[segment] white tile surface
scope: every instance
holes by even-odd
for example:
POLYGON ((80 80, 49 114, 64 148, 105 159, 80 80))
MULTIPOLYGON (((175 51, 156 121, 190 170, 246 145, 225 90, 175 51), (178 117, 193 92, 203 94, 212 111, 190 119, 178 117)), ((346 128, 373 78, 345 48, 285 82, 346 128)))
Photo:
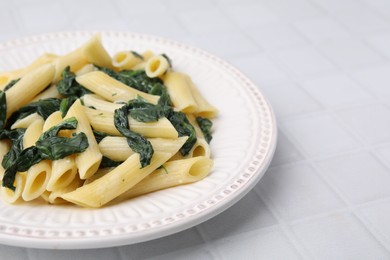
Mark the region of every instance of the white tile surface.
POLYGON ((243 233, 275 225, 277 222, 265 204, 254 191, 252 191, 241 200, 241 201, 225 212, 225 214, 222 214, 208 221, 203 224, 199 225, 199 230, 204 234, 206 241, 211 240, 221 239, 243 233))
POLYGON ((300 164, 292 164, 271 168, 264 177, 258 187, 265 193, 276 208, 282 218, 288 221, 322 213, 338 209, 344 206, 340 200, 328 186, 322 180, 315 171, 314 168, 304 163, 300 164))
POLYGON ((321 18, 319 19, 315 19, 305 20, 292 23, 297 29, 311 41, 316 43, 319 42, 326 42, 330 40, 349 38, 353 36, 338 22, 333 19, 329 18, 321 18))
POLYGON ((353 71, 352 76, 354 78, 364 87, 370 92, 378 98, 390 98, 390 88, 388 88, 388 83, 390 79, 390 63, 387 61, 386 63, 372 66, 368 67, 369 68, 360 69, 353 71))
POLYGON ((255 53, 257 54, 243 56, 239 57, 235 57, 230 61, 241 70, 246 72, 244 73, 252 80, 261 86, 267 87, 270 82, 280 81, 287 78, 287 75, 279 67, 275 61, 270 57, 264 53, 255 53))
POLYGON ((379 199, 390 196, 390 190, 387 185, 390 181, 390 175, 387 169, 376 159, 369 153, 364 152, 353 154, 349 154, 345 156, 340 156, 317 162, 321 172, 325 177, 329 179, 332 185, 347 197, 347 199, 355 203, 363 203, 379 199))
POLYGON ((277 49, 288 48, 292 46, 298 46, 308 43, 305 39, 300 33, 290 26, 282 23, 268 23, 270 24, 256 26, 256 27, 246 29, 247 33, 255 42, 266 49, 277 49))
POLYGON ((295 233, 302 241, 305 246, 316 259, 388 259, 389 255, 388 253, 370 234, 352 215, 340 213, 341 214, 335 214, 325 218, 314 220, 299 224, 293 227, 295 233))
MULTIPOLYGON (((271 168, 255 189, 230 209, 201 225, 168 237, 128 246, 94 250, 61 251, 30 249, 0 245, 0 259, 240 259, 389 259, 390 245, 390 187, 390 2, 386 0, 204 0, 197 1, 159 0, 134 1, 120 0, 85 1, 67 0, 52 1, 46 0, 16 0, 12 1, 0 1, 0 40, 7 40, 43 32, 92 29, 97 30, 133 31, 156 34, 189 43, 210 51, 230 61, 251 78, 265 94, 275 109, 279 127, 279 141, 271 168)), ((0 67, 8 68, 1 60, 0 67)))
POLYGON ((373 64, 378 63, 385 60, 385 58, 375 51, 370 48, 362 42, 358 42, 353 39, 342 39, 340 40, 333 40, 325 42, 319 45, 320 50, 336 64, 341 67, 346 68, 357 67, 369 64, 373 64))
POLYGON ((361 140, 368 144, 378 144, 386 142, 390 142, 390 126, 384 118, 390 117, 390 109, 380 104, 375 105, 368 105, 342 111, 339 112, 339 116, 349 129, 354 132, 358 134, 361 140))
POLYGON ((225 11, 233 21, 237 24, 242 27, 256 27, 278 21, 277 15, 272 12, 269 8, 262 3, 255 3, 253 4, 244 5, 240 4, 228 6, 226 7, 225 11))
POLYGON ((223 31, 224 32, 232 32, 231 28, 234 27, 233 25, 221 11, 215 8, 207 8, 209 9, 198 10, 183 12, 178 14, 179 21, 187 28, 189 32, 196 34, 204 34, 208 33, 210 34, 223 31))
POLYGON ((269 83, 264 85, 264 91, 268 96, 273 105, 276 114, 280 117, 286 117, 294 115, 299 115, 306 112, 311 112, 323 110, 322 109, 321 105, 311 97, 301 88, 296 84, 286 81, 282 81, 274 84, 269 83))
POLYGON ((271 229, 266 229, 261 232, 251 232, 232 238, 228 238, 220 241, 216 241, 216 247, 222 259, 239 259, 243 257, 242 252, 245 252, 245 259, 257 259, 259 256, 262 259, 302 259, 293 246, 278 228, 269 228, 271 229), (236 241, 242 241, 239 243, 236 241))
MULTIPOLYGON (((303 160, 304 158, 303 156, 290 140, 288 138, 280 129, 278 132, 278 143, 276 149, 274 158, 271 163, 271 166, 275 166, 279 165, 286 164, 303 160)), ((389 157, 390 159, 390 155, 389 153, 389 157)))
POLYGON ((325 114, 314 114, 310 116, 291 118, 280 123, 283 131, 297 143, 309 157, 315 157, 328 156, 338 152, 345 152, 356 149, 358 145, 354 138, 346 131, 343 128, 336 120, 329 115, 325 114))
POLYGON ((331 71, 337 68, 325 57, 321 53, 310 46, 306 46, 287 50, 279 51, 275 53, 276 57, 288 66, 290 70, 299 76, 304 76, 326 72, 331 71))
POLYGON ((329 108, 337 108, 348 107, 352 105, 364 104, 365 103, 373 102, 373 96, 363 88, 356 82, 349 77, 345 75, 340 73, 330 75, 314 77, 305 79, 302 85, 303 88, 324 107, 329 108))

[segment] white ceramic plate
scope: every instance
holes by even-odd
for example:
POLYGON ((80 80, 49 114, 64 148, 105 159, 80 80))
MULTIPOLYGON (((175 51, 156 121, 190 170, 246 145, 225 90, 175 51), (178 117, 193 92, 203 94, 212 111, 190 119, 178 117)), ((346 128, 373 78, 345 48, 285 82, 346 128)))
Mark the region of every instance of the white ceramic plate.
MULTIPOLYGON (((108 32, 102 34, 104 44, 111 54, 124 49, 140 51, 150 49, 157 53, 166 53, 173 61, 174 69, 188 73, 207 99, 220 110, 220 115, 214 122, 214 132, 211 147, 215 166, 210 176, 199 182, 189 185, 177 187, 149 194, 120 204, 98 209, 86 209, 73 206, 60 206, 32 204, 9 205, 0 201, 0 243, 25 247, 70 249, 107 247, 140 242, 168 235, 189 228, 214 216, 231 206, 246 194, 262 177, 272 158, 276 144, 276 124, 271 107, 257 87, 241 73, 226 62, 202 50, 158 37, 130 33, 108 32)), ((91 36, 91 31, 47 34, 8 42, 0 44, 0 71, 15 69, 26 65, 45 51, 62 55, 79 46, 91 36)))

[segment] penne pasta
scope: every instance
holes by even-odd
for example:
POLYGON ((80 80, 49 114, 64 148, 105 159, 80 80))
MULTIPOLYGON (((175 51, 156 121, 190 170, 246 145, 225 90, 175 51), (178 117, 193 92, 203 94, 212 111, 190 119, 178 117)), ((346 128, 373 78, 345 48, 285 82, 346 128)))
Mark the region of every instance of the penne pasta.
POLYGON ((64 204, 69 203, 69 202, 61 198, 62 195, 70 192, 75 190, 82 185, 82 181, 80 178, 76 177, 75 177, 67 186, 56 190, 47 194, 47 199, 45 200, 51 204, 64 204))
POLYGON ((84 95, 81 99, 83 102, 84 106, 88 107, 92 107, 96 109, 97 110, 114 113, 115 110, 122 107, 123 105, 124 104, 120 104, 109 102, 101 98, 97 95, 93 94, 86 94, 88 95, 84 95))
POLYGON ((59 98, 63 97, 59 93, 57 89, 56 85, 51 85, 51 86, 47 88, 40 93, 31 100, 31 102, 35 102, 43 99, 52 98, 59 98))
POLYGON ((86 179, 93 175, 98 169, 102 159, 102 155, 100 151, 91 128, 90 123, 87 116, 84 111, 83 107, 81 104, 80 100, 76 100, 69 110, 65 118, 75 117, 77 119, 78 123, 76 130, 77 133, 83 132, 87 135, 89 147, 85 151, 81 153, 76 155, 75 161, 78 169, 79 169, 79 175, 81 179, 86 179))
POLYGON ((52 161, 52 174, 46 188, 49 191, 54 191, 59 190, 69 185, 75 178, 77 174, 77 166, 75 162, 75 160, 73 156, 68 156, 62 159, 52 161))
POLYGON ((217 116, 218 114, 218 110, 208 102, 207 101, 202 95, 199 90, 194 84, 190 77, 186 75, 186 79, 188 83, 189 88, 194 99, 197 105, 197 109, 195 113, 198 116, 200 116, 208 118, 213 118, 217 116))
POLYGON ((144 58, 141 56, 136 55, 134 52, 128 51, 121 51, 116 53, 113 57, 112 61, 112 65, 116 68, 120 70, 127 70, 131 69, 138 64, 142 62, 143 62, 144 58))
MULTIPOLYGON (((25 180, 25 184, 21 195, 24 201, 29 201, 39 197, 45 190, 49 179, 51 174, 51 165, 48 160, 44 160, 30 167, 27 171, 25 180)), ((23 142, 24 148, 27 148, 33 146, 39 138, 42 133, 44 123, 43 119, 35 121, 27 128, 23 137, 23 142)))
POLYGON ((44 122, 42 118, 40 116, 40 118, 30 124, 26 130, 25 133, 23 137, 23 147, 26 148, 33 146, 39 138, 42 133, 44 122))
POLYGON ((39 57, 28 66, 22 69, 14 70, 15 71, 5 72, 0 74, 0 90, 3 90, 5 86, 11 82, 13 80, 19 79, 20 78, 32 71, 43 65, 51 63, 58 57, 57 55, 48 53, 45 53, 39 57))
MULTIPOLYGON (((118 137, 108 136, 103 138, 99 144, 100 151, 102 152, 103 156, 115 161, 124 161, 129 157, 134 154, 134 153, 129 146, 125 137, 118 137)), ((155 138, 151 138, 147 140, 149 140, 153 147, 154 151, 159 151, 163 152, 167 150, 171 150, 173 146, 177 146, 176 141, 172 141, 172 139, 155 138)), ((183 143, 189 138, 185 136, 186 137, 179 137, 177 140, 183 143)))
POLYGON ((22 193, 22 197, 24 201, 30 201, 39 197, 43 194, 46 189, 47 184, 50 178, 51 172, 51 164, 49 160, 44 160, 30 167, 27 172, 26 176, 25 185, 22 193))
POLYGON ((77 82, 94 93, 102 97, 107 100, 114 102, 115 101, 122 101, 126 102, 139 96, 152 103, 156 104, 159 98, 158 96, 150 95, 133 88, 129 87, 104 73, 99 71, 95 71, 76 77, 77 82))
POLYGON ((87 59, 85 56, 82 48, 79 48, 65 55, 58 57, 54 63, 55 69, 55 75, 53 80, 53 84, 57 82, 61 79, 62 73, 67 66, 69 66, 71 71, 75 72, 76 71, 80 69, 85 65, 88 63, 87 59))
POLYGON ((101 41, 101 37, 100 34, 96 34, 81 48, 83 49, 83 53, 89 63, 97 65, 101 67, 104 67, 113 68, 111 62, 112 59, 103 46, 101 41))
POLYGON ((145 67, 145 71, 148 77, 152 78, 159 77, 160 77, 167 73, 170 68, 169 62, 166 57, 162 56, 163 55, 159 55, 151 58, 146 62, 145 67))
MULTIPOLYGON (((140 122, 135 120, 129 116, 128 118, 129 120, 130 130, 140 134, 146 137, 154 137, 169 138, 173 139, 178 137, 178 133, 169 120, 165 118, 161 118, 156 122, 150 122, 146 123, 140 122)), ((112 113, 106 112, 99 110, 95 110, 90 108, 84 107, 85 114, 86 114, 94 130, 106 133, 112 135, 120 135, 119 131, 115 127, 113 118, 114 114, 112 113)))
POLYGON ((128 190, 144 178, 170 158, 173 154, 169 153, 155 152, 149 165, 141 169, 138 153, 133 155, 113 170, 93 182, 79 188, 74 191, 65 194, 61 196, 64 199, 75 204, 85 207, 94 208, 100 207, 104 205, 128 190))
POLYGON ((47 131, 48 130, 52 127, 60 123, 62 120, 61 112, 59 111, 52 113, 45 121, 43 127, 43 132, 47 131))
POLYGON ((173 104, 177 110, 186 113, 192 113, 197 111, 198 109, 197 103, 192 95, 190 88, 185 75, 181 73, 175 72, 168 72, 164 79, 164 84, 167 88, 173 104))
POLYGON ((96 70, 96 67, 92 64, 87 64, 85 65, 81 68, 75 72, 76 76, 80 76, 82 75, 96 70))
POLYGON ((26 117, 15 122, 11 127, 11 129, 22 128, 29 128, 27 127, 35 121, 38 120, 43 120, 43 118, 37 113, 32 113, 26 117))
POLYGON ((164 164, 162 168, 156 170, 141 181, 132 188, 127 191, 116 198, 113 202, 117 202, 152 192, 180 185, 196 182, 206 177, 210 172, 213 166, 213 162, 211 159, 204 157, 194 157, 196 158, 191 158, 168 162, 164 164))
MULTIPOLYGON (((8 142, 4 140, 0 140, 0 179, 2 179, 3 178, 5 169, 3 167, 1 163, 5 154, 7 154, 10 148, 10 146, 8 142)), ((0 182, 1 184, 1 180, 0 182)))
POLYGON ((26 177, 26 172, 18 172, 15 177, 14 186, 17 188, 14 190, 9 189, 3 186, 0 187, 0 191, 1 197, 5 202, 10 203, 10 204, 15 203, 21 199, 22 191, 23 193, 26 177))
POLYGON ((11 88, 5 92, 7 101, 7 118, 14 112, 21 107, 25 105, 33 99, 34 97, 48 86, 52 80, 55 72, 53 65, 49 64, 41 66, 25 75, 24 77, 11 88), (24 94, 28 91, 28 95, 24 94))

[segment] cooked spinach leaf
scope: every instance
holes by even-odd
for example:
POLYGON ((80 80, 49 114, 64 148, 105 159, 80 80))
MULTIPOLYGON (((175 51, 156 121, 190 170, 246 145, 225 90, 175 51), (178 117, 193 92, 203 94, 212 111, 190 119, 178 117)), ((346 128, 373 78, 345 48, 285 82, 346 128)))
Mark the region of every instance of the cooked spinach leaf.
POLYGON ((88 94, 92 93, 92 92, 82 86, 76 81, 76 77, 75 73, 71 72, 69 66, 67 66, 62 73, 62 79, 58 82, 57 87, 58 92, 63 95, 67 97, 70 96, 75 96, 80 97, 86 94, 88 94))
POLYGON ((42 161, 42 159, 39 154, 37 147, 33 146, 30 147, 22 151, 21 152, 15 161, 9 166, 11 167, 6 168, 2 181, 2 186, 5 187, 15 190, 15 188, 14 183, 17 172, 21 172, 26 171, 32 166, 42 161))
POLYGON ((106 134, 108 133, 93 130, 93 133, 95 138, 98 144, 99 143, 103 140, 101 139, 103 139, 107 136, 109 136, 109 134, 106 134))
POLYGON ((152 104, 147 102, 147 101, 140 97, 136 99, 130 100, 127 105, 127 110, 130 116, 136 120, 140 122, 153 122, 158 121, 158 119, 166 115, 163 113, 166 111, 160 107, 162 106, 152 104))
POLYGON ((183 136, 187 136, 189 137, 185 143, 181 148, 180 151, 183 156, 189 155, 188 154, 197 141, 196 134, 194 127, 192 126, 187 118, 184 113, 175 111, 172 110, 167 116, 168 119, 172 124, 177 131, 180 137, 183 136))
POLYGON ((3 128, 4 129, 6 123, 7 105, 6 97, 6 93, 2 91, 0 91, 0 132, 3 128))
POLYGON ((23 149, 23 137, 26 129, 16 129, 10 130, 4 129, 0 131, 0 140, 3 139, 10 139, 12 142, 10 149, 7 154, 4 155, 2 162, 2 167, 5 169, 9 168, 15 161, 19 156, 23 149))
POLYGON ((137 133, 132 132, 129 128, 128 115, 128 108, 126 104, 120 108, 116 109, 114 115, 114 124, 117 129, 127 140, 128 145, 134 152, 139 153, 141 166, 143 168, 149 165, 154 152, 153 148, 150 142, 146 138, 141 135, 137 133))
POLYGON ((88 146, 88 139, 84 133, 79 133, 74 135, 70 138, 56 136, 59 132, 59 131, 67 129, 76 129, 78 121, 74 117, 63 121, 63 122, 58 125, 54 126, 40 136, 35 145, 23 150, 23 140, 24 129, 17 129, 6 132, 8 130, 3 130, 0 134, 0 139, 6 137, 12 140, 13 144, 10 151, 12 154, 6 158, 7 154, 4 158, 2 164, 6 170, 3 178, 2 185, 15 191, 14 183, 17 172, 26 171, 35 164, 45 159, 54 160, 60 159, 72 154, 83 152, 88 146))
POLYGON ((210 120, 206 118, 201 117, 197 117, 196 120, 204 136, 207 143, 211 143, 210 142, 212 138, 211 131, 212 124, 211 120, 210 120))
POLYGON ((99 168, 111 167, 115 167, 121 164, 122 162, 115 161, 110 159, 110 158, 103 156, 99 168))
POLYGON ((135 88, 143 92, 155 95, 160 95, 165 92, 166 88, 163 84, 162 80, 158 78, 149 78, 146 74, 144 70, 125 70, 118 72, 116 72, 110 69, 98 67, 99 70, 103 72, 130 87, 135 88))
POLYGON ((131 51, 132 54, 136 57, 142 60, 144 60, 144 57, 137 52, 135 51, 131 51))
POLYGON ((36 143, 36 147, 38 148, 42 158, 52 160, 57 160, 65 157, 72 154, 77 153, 83 152, 88 146, 88 140, 86 136, 83 132, 77 134, 73 134, 71 138, 56 136, 60 130, 70 130, 76 128, 78 123, 76 118, 72 117, 51 128, 47 131, 42 134, 36 143))
POLYGON ((4 88, 3 91, 6 91, 13 87, 20 79, 19 77, 19 79, 15 79, 10 81, 4 88))
POLYGON ((34 102, 22 107, 11 115, 7 122, 7 126, 10 126, 15 122, 20 119, 22 119, 34 113, 37 113, 45 119, 46 119, 54 112, 59 110, 60 109, 61 99, 53 98, 46 98, 48 99, 44 99, 34 102))
POLYGON ((172 61, 165 53, 160 56, 162 56, 166 59, 171 69, 172 67, 172 61))
MULTIPOLYGON (((155 122, 160 118, 165 116, 172 124, 178 132, 180 136, 190 136, 186 142, 180 150, 180 151, 183 156, 187 155, 194 145, 197 139, 194 127, 190 123, 184 113, 178 112, 173 111, 173 108, 169 106, 164 104, 164 102, 156 105, 149 103, 140 97, 136 99, 130 100, 127 105, 122 107, 124 113, 128 114, 136 120, 142 122, 155 122)), ((114 117, 114 123, 115 121, 115 115, 114 117)))
POLYGON ((60 105, 60 109, 59 109, 61 112, 62 118, 64 118, 69 109, 78 98, 77 96, 69 96, 69 97, 62 99, 60 105))

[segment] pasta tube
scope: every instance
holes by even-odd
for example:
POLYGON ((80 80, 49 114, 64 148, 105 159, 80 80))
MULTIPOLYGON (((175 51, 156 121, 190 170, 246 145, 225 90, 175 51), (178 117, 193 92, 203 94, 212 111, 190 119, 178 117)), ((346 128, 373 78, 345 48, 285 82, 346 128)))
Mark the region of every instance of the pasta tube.
POLYGON ((75 204, 85 207, 96 208, 104 205, 121 194, 127 191, 170 158, 173 154, 169 153, 155 152, 149 165, 143 168, 140 168, 139 155, 135 154, 130 157, 116 168, 102 177, 93 182, 79 188, 74 191, 65 194, 61 196, 64 199, 75 204))
POLYGON ((95 64, 101 67, 106 67, 113 68, 111 61, 112 60, 110 56, 102 45, 101 38, 100 34, 95 34, 82 48, 85 56, 88 62, 92 64, 95 64))
POLYGON ((77 77, 76 81, 83 86, 91 91, 107 100, 112 101, 124 101, 126 102, 139 96, 152 103, 155 104, 158 102, 159 96, 147 94, 136 89, 130 87, 100 71, 94 71, 77 77))
MULTIPOLYGON (((134 153, 129 146, 127 142, 125 137, 116 137, 108 136, 103 138, 99 144, 99 147, 103 155, 114 161, 124 161, 129 157, 134 154, 134 153)), ((176 142, 178 141, 184 143, 189 137, 185 136, 184 137, 180 137, 176 140, 159 138, 152 138, 148 139, 153 147, 154 151, 159 151, 163 152, 167 150, 170 150, 177 145, 176 142)))
POLYGON ((31 101, 34 97, 48 86, 52 80, 55 72, 53 65, 49 64, 46 64, 30 72, 23 77, 20 81, 16 83, 13 87, 6 91, 7 105, 7 118, 14 112, 21 107, 25 105, 31 101), (26 94, 28 91, 28 95, 26 94))
POLYGON ((121 52, 117 52, 113 57, 112 61, 112 65, 116 68, 122 70, 126 70, 131 69, 136 65, 142 62, 143 61, 143 57, 141 56, 135 55, 135 53, 130 51, 119 51, 121 52))
POLYGON ((94 94, 86 94, 88 95, 84 95, 81 99, 83 102, 84 106, 89 107, 93 107, 97 110, 102 110, 102 111, 114 113, 115 110, 122 107, 123 105, 124 104, 119 104, 106 101, 98 96, 94 94))
MULTIPOLYGON (((51 174, 51 165, 49 160, 44 160, 32 166, 27 170, 24 188, 22 194, 23 200, 28 201, 32 200, 39 197, 45 190, 51 174)), ((25 133, 23 137, 23 142, 24 148, 27 148, 33 146, 39 138, 42 133, 44 123, 43 119, 38 119, 40 120, 35 121, 27 128, 25 133)))
POLYGON ((30 101, 33 102, 38 101, 42 99, 53 98, 59 98, 63 97, 59 93, 57 89, 56 85, 51 85, 51 86, 44 90, 30 101))
POLYGON ((152 78, 159 77, 167 73, 170 68, 169 62, 168 62, 167 58, 161 55, 159 55, 151 58, 146 62, 145 67, 145 71, 148 77, 152 78))
POLYGON ((217 116, 218 112, 218 110, 207 101, 202 95, 199 90, 194 84, 190 77, 186 75, 186 79, 188 83, 189 88, 194 99, 197 105, 197 109, 195 113, 198 116, 200 116, 208 118, 213 118, 217 116))
POLYGON ((45 53, 32 62, 30 65, 24 68, 12 71, 6 72, 0 74, 0 90, 3 90, 5 86, 11 82, 11 80, 17 79, 22 77, 33 70, 34 70, 43 65, 50 63, 52 63, 58 56, 54 54, 46 53, 45 53))
POLYGON ((43 120, 41 116, 39 114, 35 113, 33 113, 28 116, 17 121, 11 126, 11 129, 22 128, 28 128, 28 126, 32 123, 37 120, 43 120))
POLYGON ((198 109, 197 103, 192 95, 190 88, 185 75, 181 73, 175 72, 168 72, 164 79, 164 84, 167 88, 172 102, 176 109, 185 113, 192 113, 197 111, 198 109))
MULTIPOLYGON (((137 121, 129 116, 128 118, 129 120, 130 130, 140 134, 146 137, 152 137, 171 138, 173 139, 178 137, 178 133, 169 120, 165 118, 161 118, 156 122, 151 122, 145 123, 137 121)), ((108 134, 120 136, 119 132, 115 127, 113 118, 114 114, 112 113, 106 112, 99 110, 95 110, 90 108, 84 107, 85 114, 86 114, 94 130, 103 132, 108 134)))
POLYGON ((156 170, 145 178, 131 189, 117 197, 114 201, 116 202, 121 201, 141 195, 160 190, 180 185, 196 182, 206 177, 210 172, 213 166, 213 162, 211 159, 204 157, 194 157, 175 161, 171 161, 164 164, 164 167, 156 170))
POLYGON ((0 192, 2 199, 6 202, 11 204, 17 202, 21 197, 24 188, 26 177, 26 172, 18 172, 15 177, 14 186, 16 187, 15 191, 12 190, 6 187, 1 186, 0 188, 0 192))
POLYGON ((100 163, 102 159, 102 155, 100 151, 91 128, 90 123, 86 115, 79 99, 74 102, 74 103, 70 108, 65 118, 75 117, 78 121, 77 127, 75 131, 78 133, 82 132, 85 133, 88 139, 89 146, 85 151, 77 155, 75 160, 79 173, 81 179, 87 179, 95 173, 99 167, 100 163))

